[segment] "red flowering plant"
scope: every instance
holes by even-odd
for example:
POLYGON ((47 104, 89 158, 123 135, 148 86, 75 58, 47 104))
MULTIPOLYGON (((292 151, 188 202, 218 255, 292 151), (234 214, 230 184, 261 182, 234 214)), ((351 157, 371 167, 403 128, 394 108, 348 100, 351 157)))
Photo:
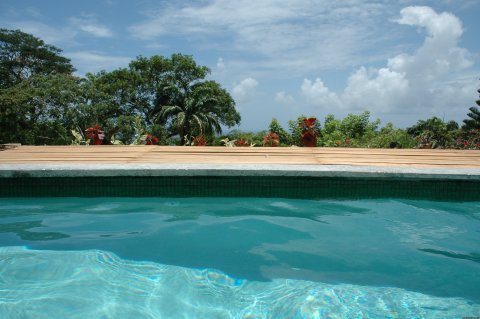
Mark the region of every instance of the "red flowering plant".
POLYGON ((280 142, 279 141, 279 136, 278 134, 273 132, 269 132, 263 139, 263 146, 275 147, 279 146, 280 142))
POLYGON ((192 143, 193 146, 207 146, 207 141, 204 137, 200 135, 201 136, 194 137, 192 143))
POLYGON ((102 144, 104 139, 105 139, 105 134, 104 132, 98 124, 93 127, 90 127, 86 129, 86 135, 87 139, 93 140, 93 144, 96 145, 100 145, 102 144))
POLYGON ((299 122, 298 126, 301 128, 301 142, 303 146, 310 147, 316 147, 317 143, 317 132, 316 127, 317 123, 317 119, 313 117, 309 118, 302 119, 304 120, 300 122, 299 122))
POLYGON ((455 140, 455 148, 460 149, 480 149, 480 129, 471 129, 471 130, 464 132, 460 135, 460 137, 455 140))
POLYGON ((159 141, 159 139, 157 137, 150 134, 147 134, 141 137, 143 138, 141 139, 144 145, 157 145, 159 141))
POLYGON ((234 145, 237 147, 248 147, 250 146, 250 142, 249 144, 248 142, 245 138, 241 138, 237 140, 235 140, 234 145))

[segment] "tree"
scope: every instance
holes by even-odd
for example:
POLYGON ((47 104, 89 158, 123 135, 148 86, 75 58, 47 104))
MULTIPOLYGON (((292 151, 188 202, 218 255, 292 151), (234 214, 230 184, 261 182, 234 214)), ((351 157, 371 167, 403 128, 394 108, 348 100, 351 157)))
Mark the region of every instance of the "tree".
POLYGON ((96 74, 87 74, 85 79, 82 80, 81 87, 82 96, 76 108, 71 110, 71 117, 77 130, 81 133, 87 128, 98 124, 105 132, 105 138, 104 143, 109 144, 114 137, 118 141, 125 144, 130 144, 139 141, 140 136, 147 133, 147 128, 141 111, 135 101, 132 97, 136 95, 136 75, 127 69, 122 68, 109 72, 102 71, 96 74))
POLYGON ((168 91, 165 90, 167 75, 171 74, 171 62, 165 57, 156 55, 149 58, 139 56, 137 59, 130 62, 129 67, 130 72, 135 76, 134 80, 132 83, 135 87, 135 94, 130 97, 131 101, 136 105, 136 109, 141 113, 143 118, 147 125, 150 125, 154 123, 158 113, 161 109, 169 100, 168 91))
MULTIPOLYGON (((461 128, 465 131, 467 131, 475 129, 480 129, 480 110, 477 106, 473 106, 469 108, 470 112, 466 115, 470 118, 463 120, 464 124, 461 128)), ((480 107, 480 100, 476 100, 476 104, 480 107)), ((479 95, 480 93, 480 88, 478 91, 479 95)))
POLYGON ((180 92, 173 88, 176 92, 172 94, 172 98, 170 105, 163 105, 158 114, 159 123, 164 123, 170 120, 169 128, 173 135, 179 134, 182 146, 186 142, 188 138, 199 135, 211 135, 215 133, 220 134, 222 131, 221 125, 232 126, 239 123, 240 117, 239 113, 233 114, 234 118, 229 118, 229 114, 234 106, 234 101, 225 90, 221 89, 217 83, 212 81, 199 83, 189 88, 188 92, 180 92))
POLYGON ((16 30, 0 29, 0 88, 7 88, 26 80, 35 75, 70 74, 75 71, 68 58, 60 56, 61 50, 53 46, 45 44, 43 41, 29 34, 16 30))
POLYGON ((159 82, 155 96, 152 113, 155 114, 155 122, 167 127, 170 132, 171 136, 180 135, 180 144, 185 145, 187 138, 199 135, 209 135, 222 132, 222 125, 230 127, 240 123, 240 115, 235 109, 235 102, 228 92, 220 86, 217 82, 204 80, 210 71, 207 67, 197 65, 191 56, 173 54, 170 59, 163 60, 162 67, 167 67, 163 75, 153 74, 157 76, 159 82))
POLYGON ((70 136, 66 126, 68 121, 66 114, 69 108, 74 106, 76 87, 79 79, 72 76, 74 69, 69 59, 60 56, 61 50, 51 45, 47 45, 41 40, 31 35, 15 30, 0 29, 0 143, 17 142, 25 144, 67 144, 70 140, 70 136))
POLYGON ((139 57, 130 63, 128 68, 122 68, 110 72, 102 71, 95 74, 88 74, 82 79, 72 76, 74 69, 69 60, 60 56, 61 50, 33 36, 17 30, 0 29, 0 143, 17 142, 24 144, 69 144, 79 134, 84 135, 86 129, 98 125, 105 131, 105 143, 117 141, 129 144, 138 140, 140 136, 148 133, 156 136, 164 143, 168 137, 180 136, 182 145, 186 143, 186 136, 211 135, 221 132, 224 126, 231 127, 240 123, 240 115, 235 109, 235 103, 229 93, 216 82, 205 80, 210 71, 207 67, 197 65, 192 57, 174 53, 170 58, 155 56, 149 58, 139 57), (74 129, 77 133, 71 134, 74 129))
POLYGON ((84 100, 77 108, 75 117, 79 120, 77 126, 83 130, 87 127, 98 124, 105 130, 107 143, 112 136, 124 143, 131 143, 137 139, 140 131, 152 134, 160 138, 162 142, 166 142, 167 137, 180 136, 182 145, 186 143, 185 136, 207 135, 221 132, 222 125, 231 126, 239 123, 240 115, 235 111, 233 99, 217 82, 204 80, 209 71, 206 67, 198 66, 191 57, 175 54, 169 58, 154 56, 149 58, 139 57, 130 63, 128 68, 118 69, 111 72, 102 71, 96 74, 88 74, 82 85, 84 94, 84 100))
POLYGON ((72 138, 69 129, 71 125, 68 114, 77 103, 79 79, 70 75, 60 74, 52 74, 50 75, 35 75, 26 80, 5 89, 0 89, 0 143, 18 142, 24 144, 69 144, 72 138))

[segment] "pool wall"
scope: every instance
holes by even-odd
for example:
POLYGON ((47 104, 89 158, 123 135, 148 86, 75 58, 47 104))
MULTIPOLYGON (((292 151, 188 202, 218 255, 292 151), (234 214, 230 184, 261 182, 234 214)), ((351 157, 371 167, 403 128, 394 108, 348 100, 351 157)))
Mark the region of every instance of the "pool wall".
POLYGON ((232 197, 275 197, 298 198, 384 198, 393 197, 419 199, 474 201, 480 200, 480 169, 433 169, 386 167, 377 167, 290 165, 246 165, 176 164, 143 164, 105 164, 77 165, 39 164, 33 165, 13 164, 0 166, 0 197, 41 197, 45 196, 88 197, 189 197, 211 196, 232 197))

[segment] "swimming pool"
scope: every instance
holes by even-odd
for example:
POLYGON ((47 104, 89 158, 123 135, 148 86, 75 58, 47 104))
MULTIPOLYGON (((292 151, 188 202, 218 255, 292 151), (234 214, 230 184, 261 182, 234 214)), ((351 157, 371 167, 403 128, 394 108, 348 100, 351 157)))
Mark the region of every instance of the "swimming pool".
POLYGON ((347 199, 315 199, 232 197, 161 198, 64 198, 0 198, 0 318, 456 318, 480 316, 480 201, 456 202, 385 198, 347 199))

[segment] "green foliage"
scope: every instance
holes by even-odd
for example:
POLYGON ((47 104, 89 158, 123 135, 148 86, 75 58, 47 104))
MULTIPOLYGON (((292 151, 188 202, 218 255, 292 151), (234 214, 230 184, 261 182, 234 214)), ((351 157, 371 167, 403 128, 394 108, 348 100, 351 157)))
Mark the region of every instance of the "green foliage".
POLYGON ((17 30, 0 29, 0 143, 45 144, 69 144, 72 138, 68 128, 68 119, 66 115, 68 108, 74 105, 77 93, 76 88, 78 80, 71 75, 74 69, 69 60, 60 56, 61 50, 46 44, 41 40, 33 36, 17 30))
MULTIPOLYGON (((477 107, 475 107, 474 106, 469 108, 469 112, 470 111, 467 115, 470 119, 466 119, 463 121, 464 123, 463 129, 465 130, 476 129, 480 129, 480 109, 477 107)), ((480 99, 476 102, 480 105, 480 99)))
POLYGON ((370 123, 370 111, 364 111, 358 115, 348 114, 347 117, 342 120, 340 126, 340 131, 346 136, 350 138, 359 138, 363 136, 368 132, 372 132, 376 130, 380 124, 380 120, 378 119, 370 123))
MULTIPOLYGON (((480 110, 477 106, 473 106, 469 108, 470 112, 466 115, 470 118, 463 120, 464 124, 461 128, 465 131, 468 131, 476 129, 480 129, 480 110)), ((480 107, 480 100, 476 100, 476 104, 480 107)), ((479 95, 480 93, 480 88, 478 91, 479 95)))
MULTIPOLYGON (((366 111, 357 115, 353 114, 349 114, 343 119, 337 119, 331 114, 327 115, 324 120, 323 129, 318 124, 317 131, 320 138, 318 142, 318 146, 329 147, 363 147, 367 148, 371 147, 384 148, 408 148, 416 145, 415 139, 402 129, 395 128, 391 122, 379 130, 380 120, 370 121, 370 112, 366 111)), ((289 126, 292 133, 291 141, 297 141, 296 145, 300 145, 299 140, 302 129, 298 127, 298 123, 306 117, 302 116, 296 121, 289 121, 289 126)))
POLYGON ((58 74, 70 74, 75 70, 67 58, 60 56, 61 50, 51 45, 47 45, 41 40, 29 34, 16 30, 0 29, 0 89, 8 88, 29 79, 33 76, 43 75, 44 76, 58 74))
POLYGON ((68 115, 70 109, 75 105, 78 95, 78 87, 79 79, 68 75, 55 74, 51 75, 35 75, 23 81, 8 88, 0 90, 0 143, 6 143, 13 142, 17 143, 41 145, 46 144, 70 144, 73 138, 70 132, 71 122, 68 115))
POLYGON ((347 137, 341 129, 342 125, 342 120, 335 119, 334 115, 330 114, 325 117, 324 124, 324 128, 322 132, 322 136, 321 145, 326 147, 330 147, 343 146, 344 142, 345 142, 347 137))
POLYGON ((269 126, 269 131, 278 135, 280 143, 280 145, 286 145, 290 144, 291 140, 290 136, 287 131, 285 131, 276 118, 273 118, 269 126))
POLYGON ((458 134, 458 124, 453 121, 446 123, 441 119, 437 117, 433 117, 426 120, 419 120, 416 124, 411 127, 407 128, 407 132, 416 139, 418 148, 443 148, 452 147, 457 134, 458 134))
POLYGON ((177 133, 181 138, 182 145, 185 136, 210 135, 214 133, 221 133, 222 129, 221 125, 231 126, 239 122, 240 116, 237 112, 238 118, 232 123, 227 115, 234 112, 234 102, 225 90, 221 89, 217 82, 207 81, 208 82, 199 83, 190 88, 188 92, 184 94, 178 91, 172 94, 172 99, 168 105, 163 105, 158 114, 157 123, 167 125, 175 136, 177 133))
POLYGON ((210 71, 206 66, 198 66, 191 56, 173 54, 170 59, 156 56, 149 59, 140 57, 130 64, 131 71, 138 75, 137 96, 136 100, 140 102, 147 122, 159 124, 168 128, 170 136, 179 135, 181 145, 186 143, 186 137, 202 135, 210 135, 222 132, 222 125, 229 127, 239 124, 241 115, 235 110, 235 102, 228 92, 220 86, 217 82, 205 80, 210 71))
POLYGON ((464 130, 460 131, 455 142, 455 148, 460 149, 474 149, 479 150, 480 148, 480 128, 476 129, 472 129, 468 131, 464 130))
POLYGON ((19 142, 23 144, 60 144, 81 143, 85 138, 85 130, 98 124, 105 132, 104 144, 113 143, 131 144, 138 143, 141 136, 149 133, 158 137, 160 144, 177 142, 172 137, 179 136, 181 145, 185 143, 185 136, 212 135, 221 132, 222 128, 237 125, 240 121, 240 115, 235 109, 235 103, 230 94, 216 82, 205 80, 210 71, 207 67, 197 65, 192 57, 174 53, 170 58, 155 56, 149 58, 139 57, 130 63, 128 68, 121 68, 110 72, 102 71, 95 74, 87 74, 83 80, 70 75, 74 70, 69 60, 60 56, 60 50, 32 36, 19 31, 0 29, 0 125, 0 143, 19 142))
POLYGON ((370 121, 370 114, 367 110, 357 115, 353 114, 349 114, 342 120, 335 119, 335 117, 330 114, 325 117, 324 126, 322 133, 321 145, 328 147, 373 147, 371 141, 376 138, 378 133, 377 130, 381 120, 370 121))
MULTIPOLYGON (((74 70, 69 59, 61 56, 61 50, 33 36, 17 30, 0 29, 0 143, 16 143, 40 145, 85 144, 85 130, 98 124, 105 132, 104 143, 139 144, 143 135, 151 134, 159 138, 159 144, 183 145, 192 141, 193 137, 203 136, 209 145, 223 145, 222 140, 241 141, 236 144, 251 144, 262 145, 264 136, 270 132, 278 134, 281 145, 301 145, 302 128, 298 125, 307 117, 303 116, 288 123, 290 134, 273 118, 268 130, 255 133, 234 130, 226 135, 218 136, 224 127, 232 127, 240 123, 241 118, 229 93, 216 82, 207 80, 210 71, 207 67, 198 65, 191 56, 176 54, 169 56, 138 57, 126 67, 109 72, 103 71, 80 78, 71 75, 74 70)), ((332 115, 326 115, 322 128, 317 120, 314 129, 318 146, 337 147, 402 147, 479 149, 480 145, 480 99, 470 109, 461 131, 455 121, 446 122, 436 117, 418 122, 406 130, 395 128, 391 122, 379 130, 380 120, 371 120, 369 111, 358 114, 349 114, 343 119, 337 119, 332 115)))
POLYGON ((81 97, 78 101, 76 107, 70 109, 69 115, 72 120, 72 125, 79 131, 84 132, 86 128, 99 124, 106 133, 104 144, 110 144, 114 136, 118 143, 127 144, 136 143, 141 135, 145 134, 147 127, 141 112, 139 112, 132 98, 135 93, 134 83, 135 79, 134 75, 125 69, 119 69, 108 73, 103 71, 96 74, 87 74, 80 84, 81 97))
MULTIPOLYGON (((296 121, 291 121, 293 120, 288 121, 289 131, 290 129, 291 135, 290 140, 292 145, 298 146, 302 146, 301 140, 302 128, 298 125, 302 123, 303 123, 306 118, 307 120, 307 116, 302 115, 298 117, 296 121)), ((322 134, 321 125, 319 121, 316 121, 314 131, 316 132, 317 136, 321 136, 322 134)), ((317 146, 320 143, 320 139, 317 140, 317 146)), ((311 118, 312 116, 308 117, 311 118)))
POLYGON ((403 129, 399 129, 394 127, 392 123, 387 123, 385 127, 381 128, 379 132, 372 137, 368 142, 368 147, 377 148, 413 148, 416 144, 416 140, 409 134, 403 129))
POLYGON ((158 138, 158 145, 175 145, 175 143, 171 141, 168 137, 168 133, 167 129, 163 126, 158 124, 152 124, 154 125, 150 125, 146 131, 146 132, 155 136, 158 138))

